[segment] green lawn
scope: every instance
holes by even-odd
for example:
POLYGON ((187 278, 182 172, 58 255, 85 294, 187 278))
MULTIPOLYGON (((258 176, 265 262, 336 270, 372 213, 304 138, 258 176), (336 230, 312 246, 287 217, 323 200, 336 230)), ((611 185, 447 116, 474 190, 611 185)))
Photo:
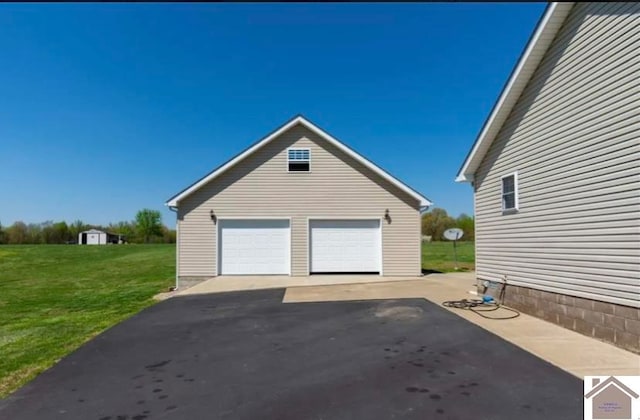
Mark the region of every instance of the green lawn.
MULTIPOLYGON (((152 296, 174 285, 175 245, 74 246, 70 245, 34 245, 30 246, 0 246, 0 374, 0 398, 5 396, 105 329, 127 318, 153 303, 152 296)), ((447 272, 454 271, 452 242, 431 242, 422 245, 423 270, 447 272)), ((462 242, 457 245, 460 270, 472 270, 474 266, 474 246, 472 242, 462 242)))
MULTIPOLYGON (((454 254, 453 243, 448 241, 446 242, 424 242, 422 248, 422 265, 423 271, 451 272, 455 271, 454 254)), ((458 265, 459 271, 465 271, 474 270, 475 264, 475 248, 473 242, 458 242, 457 247, 458 265)))
POLYGON ((92 337, 153 303, 152 296, 174 285, 175 245, 124 245, 102 246, 34 245, 30 246, 0 246, 0 366, 0 398, 7 395, 92 337))

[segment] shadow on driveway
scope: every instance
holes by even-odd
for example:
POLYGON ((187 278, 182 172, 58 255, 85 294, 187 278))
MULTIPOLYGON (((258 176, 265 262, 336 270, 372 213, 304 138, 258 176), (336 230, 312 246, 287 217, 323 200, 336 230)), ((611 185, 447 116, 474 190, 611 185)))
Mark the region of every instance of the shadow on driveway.
POLYGON ((582 381, 441 308, 422 299, 282 304, 283 289, 172 298, 145 310, 130 319, 106 331, 0 403, 0 418, 15 420, 52 419, 85 420, 202 419, 472 419, 582 419, 582 381))

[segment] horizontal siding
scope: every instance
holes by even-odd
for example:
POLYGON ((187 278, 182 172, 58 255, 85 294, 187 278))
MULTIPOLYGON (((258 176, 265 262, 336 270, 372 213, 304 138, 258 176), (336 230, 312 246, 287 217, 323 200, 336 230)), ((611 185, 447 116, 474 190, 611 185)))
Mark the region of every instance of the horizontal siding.
POLYGON ((476 249, 477 276, 481 279, 506 279, 512 284, 632 306, 640 307, 640 76, 640 6, 632 3, 589 3, 575 5, 480 165, 475 177, 476 249), (519 188, 519 211, 514 214, 501 214, 501 177, 518 170, 519 188))
POLYGON ((420 271, 420 222, 417 201, 384 180, 304 127, 295 126, 181 202, 179 208, 180 235, 179 239, 180 255, 179 276, 212 276, 217 272, 216 261, 217 250, 216 229, 208 213, 213 209, 217 217, 291 217, 292 275, 308 275, 308 217, 382 218, 386 209, 390 212, 392 223, 383 222, 383 274, 391 276, 418 275, 420 271), (288 173, 286 150, 290 147, 302 147, 311 149, 311 173, 288 173))

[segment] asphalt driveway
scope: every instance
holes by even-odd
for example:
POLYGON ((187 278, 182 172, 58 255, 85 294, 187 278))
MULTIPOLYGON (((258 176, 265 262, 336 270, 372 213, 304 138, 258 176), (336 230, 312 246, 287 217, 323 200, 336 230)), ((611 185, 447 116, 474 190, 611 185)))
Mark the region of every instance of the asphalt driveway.
POLYGON ((582 419, 582 381, 423 299, 345 302, 281 304, 284 289, 175 297, 152 307, 100 335, 5 400, 0 401, 0 418, 15 420, 52 419, 113 420, 172 419, 452 419, 582 419))

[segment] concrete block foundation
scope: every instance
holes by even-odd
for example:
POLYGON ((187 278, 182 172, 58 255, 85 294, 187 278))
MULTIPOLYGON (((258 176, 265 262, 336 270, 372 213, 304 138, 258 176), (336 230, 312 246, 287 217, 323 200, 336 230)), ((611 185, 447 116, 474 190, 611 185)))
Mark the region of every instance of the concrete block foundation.
POLYGON ((640 309, 621 305, 565 295, 518 286, 507 285, 504 295, 504 305, 575 331, 585 335, 605 341, 627 350, 640 354, 640 309))

